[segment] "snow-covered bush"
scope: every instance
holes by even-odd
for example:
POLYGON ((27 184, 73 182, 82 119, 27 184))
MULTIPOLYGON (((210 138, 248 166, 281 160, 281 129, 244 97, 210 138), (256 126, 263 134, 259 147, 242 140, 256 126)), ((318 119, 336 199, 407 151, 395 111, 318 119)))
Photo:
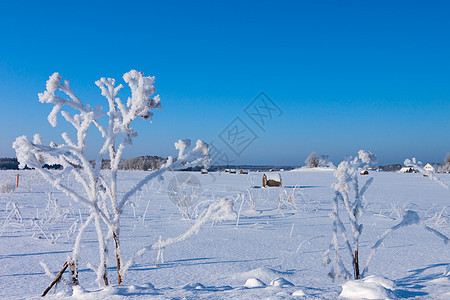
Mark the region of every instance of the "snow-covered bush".
POLYGON ((446 163, 439 166, 437 170, 438 173, 450 173, 450 163, 448 162, 446 162, 446 163))
POLYGON ((15 190, 16 186, 13 182, 5 181, 1 182, 0 183, 0 191, 3 193, 10 193, 15 190))
POLYGON ((68 237, 75 232, 69 233, 75 230, 78 223, 78 218, 77 214, 68 208, 61 207, 57 198, 53 197, 52 193, 48 193, 47 205, 43 211, 36 210, 36 214, 34 218, 30 220, 31 229, 33 237, 40 239, 45 239, 52 244, 56 242, 61 235, 60 233, 55 234, 56 228, 60 226, 64 221, 70 221, 66 223, 72 223, 67 233, 68 237))
POLYGON ((21 168, 27 166, 35 169, 55 188, 65 193, 75 201, 82 204, 89 209, 90 214, 79 227, 71 257, 67 264, 71 269, 74 285, 78 284, 78 261, 82 236, 87 227, 94 221, 99 247, 99 263, 95 269, 99 286, 103 280, 105 285, 109 284, 107 269, 108 262, 107 257, 108 244, 113 238, 116 257, 118 284, 122 282, 122 255, 120 249, 120 216, 132 196, 151 180, 158 177, 168 170, 184 167, 210 164, 208 145, 199 140, 191 151, 184 152, 190 147, 190 140, 180 140, 174 144, 179 153, 177 158, 169 157, 166 163, 158 170, 149 174, 122 196, 118 198, 117 187, 117 173, 124 149, 131 144, 137 134, 130 125, 137 118, 147 119, 153 117, 153 109, 161 109, 161 105, 159 95, 153 96, 156 90, 153 85, 155 77, 145 77, 143 73, 132 70, 122 76, 132 92, 126 103, 116 96, 123 87, 122 83, 117 86, 114 78, 102 78, 95 82, 108 102, 108 110, 104 111, 100 105, 95 108, 83 103, 72 90, 67 79, 63 81, 61 75, 54 73, 47 82, 45 91, 39 94, 39 102, 52 104, 53 108, 47 119, 54 128, 57 124, 58 112, 77 130, 75 140, 64 131, 61 135, 64 142, 60 144, 52 142, 47 146, 43 144, 41 136, 37 133, 31 141, 25 136, 18 137, 13 144, 21 168), (94 164, 89 161, 86 155, 88 130, 93 127, 98 130, 103 140, 94 164), (61 179, 70 174, 84 187, 81 191, 73 188, 61 179), (60 171, 50 171, 43 166, 47 165, 60 165, 64 168, 60 171), (105 158, 109 158, 109 170, 101 172, 102 162, 105 158), (68 106, 68 111, 61 110, 68 106), (102 225, 106 225, 107 233, 102 225))
POLYGON ((294 186, 293 188, 289 187, 290 188, 284 188, 280 190, 277 200, 277 208, 280 213, 284 215, 282 211, 284 209, 305 213, 310 213, 319 211, 320 205, 320 201, 313 201, 306 195, 302 192, 300 186, 294 186))
POLYGON ((20 228, 25 228, 25 224, 24 223, 22 214, 20 210, 21 207, 15 202, 14 202, 9 201, 6 205, 5 212, 6 212, 6 216, 0 228, 0 236, 2 236, 5 230, 10 227, 15 229, 20 228))
POLYGON ((188 219, 187 220, 195 218, 194 211, 195 206, 194 205, 198 203, 203 195, 204 191, 202 187, 200 182, 196 176, 192 174, 183 172, 178 174, 172 178, 168 185, 167 190, 169 197, 179 210, 184 219, 188 219))

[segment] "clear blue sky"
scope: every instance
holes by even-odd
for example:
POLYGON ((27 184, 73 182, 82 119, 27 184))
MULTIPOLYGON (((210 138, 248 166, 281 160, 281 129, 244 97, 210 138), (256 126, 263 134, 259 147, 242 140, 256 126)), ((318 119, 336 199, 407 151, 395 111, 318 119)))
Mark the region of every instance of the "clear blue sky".
MULTIPOLYGON (((441 162, 450 150, 450 4, 445 1, 153 1, 88 2, 76 1, 10 1, 0 3, 0 157, 11 157, 15 155, 11 145, 17 136, 41 133, 45 142, 58 141, 61 130, 66 130, 63 119, 59 119, 60 128, 52 129, 46 118, 51 109, 51 105, 38 103, 37 93, 44 91, 47 77, 56 71, 70 81, 73 89, 87 104, 105 103, 93 81, 101 77, 113 77, 120 80, 124 72, 135 69, 156 77, 156 85, 164 110, 155 112, 152 124, 140 120, 133 126, 139 135, 133 147, 126 152, 126 156, 174 154, 173 142, 180 138, 203 139, 208 142, 212 141, 236 163, 302 165, 309 153, 329 154, 333 161, 337 162, 361 149, 372 150, 378 157, 380 163, 395 163, 414 156, 421 160, 441 162), (218 136, 238 116, 258 137, 237 157, 218 136), (263 90, 281 110, 282 114, 268 121, 264 132, 245 114, 244 109, 263 90)), ((90 156, 94 154, 97 141, 91 138, 90 156)))

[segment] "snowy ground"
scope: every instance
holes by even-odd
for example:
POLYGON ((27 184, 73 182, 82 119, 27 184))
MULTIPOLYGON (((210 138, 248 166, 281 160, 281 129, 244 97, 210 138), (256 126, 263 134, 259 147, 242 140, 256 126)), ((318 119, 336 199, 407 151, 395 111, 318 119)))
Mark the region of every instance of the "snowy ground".
MULTIPOLYGON (((333 191, 330 186, 335 180, 331 171, 282 171, 283 188, 260 189, 262 173, 238 174, 214 173, 206 175, 191 173, 201 184, 200 195, 194 199, 198 202, 226 197, 233 200, 238 219, 203 226, 198 235, 166 248, 156 267, 157 250, 146 252, 130 269, 122 286, 114 285, 117 281, 112 246, 110 252, 109 275, 113 285, 105 289, 98 289, 93 271, 88 267, 88 263, 97 264, 98 256, 94 226, 90 227, 84 239, 80 261, 80 283, 84 290, 74 292, 75 298, 86 299, 156 298, 161 299, 279 299, 303 297, 321 299, 336 299, 342 291, 343 280, 332 281, 327 275, 329 268, 322 265, 324 251, 328 248, 331 238, 331 210, 333 191), (254 196, 257 211, 252 211, 249 193, 254 196), (277 287, 284 280, 291 282, 277 287)), ((40 265, 41 261, 47 264, 53 273, 58 273, 74 245, 72 232, 78 219, 87 217, 86 211, 77 204, 72 203, 65 195, 53 189, 33 171, 20 171, 19 189, 0 195, 0 299, 38 298, 51 281, 40 265), (13 215, 16 210, 21 213, 22 221, 13 215)), ((388 236, 372 260, 368 274, 389 279, 393 282, 390 298, 450 299, 450 276, 444 276, 450 261, 450 246, 421 227, 414 225, 394 232, 388 236)), ((365 196, 368 207, 363 218, 364 230, 361 239, 360 257, 364 264, 371 246, 384 231, 398 223, 405 209, 414 209, 430 225, 450 237, 449 210, 450 192, 422 175, 373 172, 368 176, 361 176, 362 182, 372 175, 375 180, 365 196)), ((164 181, 150 183, 133 199, 133 205, 129 205, 121 220, 123 227, 121 234, 122 250, 126 260, 143 247, 157 242, 160 236, 164 239, 177 236, 190 228, 194 221, 186 221, 168 196, 167 187, 174 184, 173 178, 182 172, 168 172, 164 181)), ((119 191, 124 192, 148 172, 122 171, 119 175, 119 191)), ((55 295, 53 289, 48 297, 63 298, 73 293, 64 284, 59 284, 55 295)), ((0 171, 0 185, 15 181, 16 171, 0 171)), ((357 292, 359 282, 350 282, 344 289, 357 292)), ((442 180, 450 185, 450 174, 439 174, 442 180)), ((63 178, 71 182, 76 189, 74 178, 63 178)), ((199 210, 207 204, 201 203, 199 210)))

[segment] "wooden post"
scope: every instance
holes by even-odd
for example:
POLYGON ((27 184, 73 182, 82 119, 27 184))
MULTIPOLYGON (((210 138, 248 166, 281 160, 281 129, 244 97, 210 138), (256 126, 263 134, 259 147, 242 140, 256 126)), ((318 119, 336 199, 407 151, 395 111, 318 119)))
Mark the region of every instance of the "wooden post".
POLYGON ((19 184, 19 174, 17 174, 16 188, 18 188, 19 184))
POLYGON ((61 278, 63 274, 69 265, 67 261, 64 264, 62 269, 51 283, 46 289, 41 296, 42 297, 44 297, 51 289, 61 278))

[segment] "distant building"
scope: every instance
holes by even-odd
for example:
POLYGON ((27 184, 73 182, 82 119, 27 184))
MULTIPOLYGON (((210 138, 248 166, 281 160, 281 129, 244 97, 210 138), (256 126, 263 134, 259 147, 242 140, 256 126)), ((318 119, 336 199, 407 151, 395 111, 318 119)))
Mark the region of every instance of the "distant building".
POLYGON ((429 163, 428 163, 424 166, 424 170, 430 172, 436 172, 436 170, 434 166, 433 166, 429 163))

